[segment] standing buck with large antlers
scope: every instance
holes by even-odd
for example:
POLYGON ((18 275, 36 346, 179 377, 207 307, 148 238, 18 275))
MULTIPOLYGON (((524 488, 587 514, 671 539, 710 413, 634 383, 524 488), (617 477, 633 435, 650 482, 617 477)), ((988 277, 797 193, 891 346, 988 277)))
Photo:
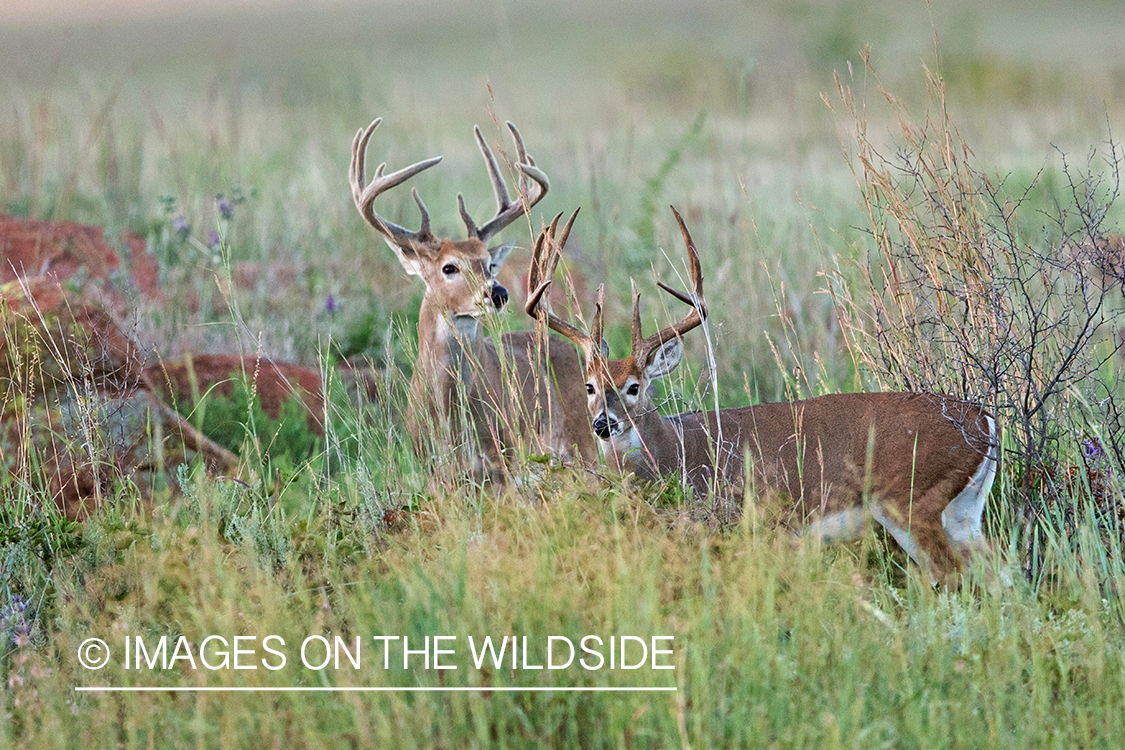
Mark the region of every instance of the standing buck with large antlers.
POLYGON ((462 415, 468 416, 469 440, 480 447, 472 452, 476 470, 496 480, 504 475, 507 451, 519 443, 534 451, 592 461, 597 458, 581 391, 576 384, 582 368, 573 348, 550 336, 540 351, 533 333, 508 333, 497 340, 480 335, 481 316, 506 304, 509 294, 495 279, 513 245, 488 246, 490 239, 537 204, 548 191, 548 179, 527 154, 519 131, 508 122, 516 147, 519 195, 512 201, 498 164, 478 128, 474 128, 476 141, 483 154, 498 205, 495 216, 479 228, 466 211, 461 193, 456 199, 469 238, 459 241, 431 234, 429 215, 416 190, 411 192, 421 214, 421 229, 413 232, 385 219, 372 208, 377 196, 440 162, 441 157, 430 158, 384 176, 385 163, 379 165, 370 184, 365 179, 366 146, 382 119, 377 119, 354 136, 349 177, 355 205, 367 222, 382 234, 408 274, 420 276, 426 287, 418 322, 419 351, 412 379, 409 425, 417 447, 422 448, 421 437, 426 421, 437 432, 456 428, 462 415), (569 391, 557 389, 554 380, 572 385, 569 391), (529 196, 528 177, 537 186, 529 196))
POLYGON ((814 534, 830 542, 858 538, 869 515, 882 525, 935 582, 958 570, 973 549, 986 549, 980 521, 996 470, 996 423, 981 407, 945 396, 907 393, 861 393, 830 395, 801 401, 659 416, 649 384, 675 370, 683 354, 682 337, 706 318, 701 269, 694 243, 679 213, 673 210, 688 252, 692 294, 681 293, 661 283, 661 287, 693 308, 683 320, 648 337, 643 337, 638 292, 633 288, 632 354, 612 361, 602 340, 604 287, 600 288, 590 333, 556 317, 541 301, 550 284, 574 216, 556 242, 554 235, 558 219, 539 235, 532 263, 534 286, 526 305, 527 312, 576 344, 584 355, 588 410, 602 450, 617 467, 646 479, 678 474, 697 492, 732 492, 741 497, 746 480, 779 493, 814 534))

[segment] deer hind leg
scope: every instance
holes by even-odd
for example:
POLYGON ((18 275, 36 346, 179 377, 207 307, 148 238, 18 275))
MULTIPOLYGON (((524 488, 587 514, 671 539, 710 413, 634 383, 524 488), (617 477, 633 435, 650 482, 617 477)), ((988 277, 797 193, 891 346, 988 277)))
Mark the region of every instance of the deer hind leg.
MULTIPOLYGON (((998 469, 998 436, 995 422, 991 417, 987 417, 990 436, 990 447, 988 453, 966 485, 950 502, 942 512, 942 524, 949 541, 961 556, 964 563, 969 564, 974 556, 992 557, 993 549, 983 535, 982 518, 985 506, 998 469)), ((1012 583, 1009 573, 1001 568, 998 573, 992 567, 985 567, 985 581, 991 583, 997 581, 1004 587, 1010 587, 1012 583)))
POLYGON ((801 536, 807 536, 826 544, 851 541, 860 538, 868 526, 867 513, 862 506, 856 506, 824 515, 809 522, 801 536))
POLYGON ((871 504, 872 517, 888 532, 915 563, 929 575, 931 584, 936 585, 961 568, 962 560, 951 543, 941 522, 941 518, 922 513, 920 509, 933 506, 935 497, 948 496, 950 488, 939 485, 926 492, 914 505, 913 512, 909 507, 905 513, 877 501, 871 504))

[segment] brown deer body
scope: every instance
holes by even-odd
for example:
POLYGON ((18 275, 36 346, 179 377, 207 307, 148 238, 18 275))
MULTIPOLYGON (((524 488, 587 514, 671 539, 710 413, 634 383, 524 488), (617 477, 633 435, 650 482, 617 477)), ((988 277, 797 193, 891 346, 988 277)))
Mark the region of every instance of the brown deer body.
POLYGON ((495 279, 512 245, 488 246, 489 239, 525 213, 548 192, 548 180, 526 153, 518 129, 508 124, 517 148, 521 198, 511 201, 494 156, 477 128, 474 135, 484 156, 498 204, 496 216, 479 228, 466 212, 460 193, 457 204, 470 237, 460 241, 436 237, 430 232, 428 212, 416 191, 412 193, 422 215, 421 228, 415 233, 381 218, 371 206, 378 195, 441 161, 438 156, 384 176, 381 164, 369 184, 364 176, 366 147, 380 120, 376 120, 354 138, 350 174, 353 197, 360 213, 385 239, 408 274, 419 276, 427 286, 419 314, 418 333, 419 350, 412 380, 408 425, 420 454, 429 453, 422 438, 427 427, 442 435, 457 435, 453 442, 468 445, 475 471, 497 481, 505 476, 509 451, 516 446, 561 457, 593 461, 596 457, 583 398, 575 379, 581 377, 581 363, 573 348, 549 337, 541 347, 532 332, 510 333, 495 340, 481 334, 481 317, 507 303, 507 291, 495 279), (528 197, 526 177, 539 187, 535 195, 528 197), (558 388, 556 381, 572 385, 569 390, 558 388))
POLYGON ((527 311, 576 343, 584 353, 588 410, 603 453, 614 466, 647 479, 677 474, 699 494, 712 490, 741 496, 750 481, 752 492, 773 491, 789 503, 793 514, 815 535, 829 541, 842 541, 860 536, 868 518, 874 518, 935 581, 957 571, 971 551, 985 548, 980 519, 997 469, 995 422, 981 407, 942 395, 901 393, 836 394, 800 401, 660 416, 650 393, 651 382, 672 372, 682 359, 682 337, 706 318, 700 266, 695 246, 680 215, 673 209, 687 247, 694 290, 691 296, 659 284, 693 309, 686 319, 645 339, 641 332, 638 293, 633 289, 633 351, 624 359, 610 360, 601 338, 603 293, 601 288, 590 334, 539 308, 574 218, 566 225, 560 242, 554 240, 555 223, 540 235, 533 264, 536 288, 527 301, 527 311))

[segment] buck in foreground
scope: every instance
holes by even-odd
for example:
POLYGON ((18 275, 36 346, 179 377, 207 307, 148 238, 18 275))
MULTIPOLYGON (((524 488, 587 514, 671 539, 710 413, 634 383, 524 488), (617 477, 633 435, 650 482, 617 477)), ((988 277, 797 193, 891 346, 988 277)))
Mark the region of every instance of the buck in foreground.
POLYGON ((683 354, 682 336, 702 323, 706 316, 701 268, 694 243, 679 213, 673 207, 688 253, 692 294, 684 294, 661 283, 660 287, 693 308, 684 319, 646 338, 642 333, 638 292, 633 288, 632 352, 625 359, 611 360, 602 338, 604 286, 600 290, 589 333, 555 316, 543 303, 575 216, 555 241, 558 218, 537 239, 527 312, 579 346, 584 358, 588 411, 603 453, 618 468, 646 479, 677 474, 698 493, 731 492, 741 497, 748 480, 752 490, 771 490, 791 502, 795 513, 814 535, 831 542, 858 538, 870 517, 884 527, 915 562, 927 570, 935 583, 958 571, 970 553, 987 548, 981 529, 982 512, 997 469, 996 423, 981 407, 942 395, 905 393, 864 393, 829 395, 802 401, 659 416, 650 388, 653 381, 674 371, 683 354))
POLYGON ((540 349, 532 332, 509 333, 496 340, 480 334, 481 316, 504 307, 509 294, 495 279, 512 246, 508 244, 489 247, 489 240, 540 201, 549 189, 548 179, 527 154, 518 129, 508 123, 517 150, 520 196, 511 200, 500 169, 479 128, 473 130, 487 167, 498 205, 495 216, 479 228, 465 209, 462 195, 457 196, 459 212, 468 232, 467 239, 458 241, 433 235, 428 213, 416 190, 411 192, 422 216, 420 229, 412 232, 378 215, 372 205, 379 195, 440 162, 438 156, 384 175, 385 163, 378 167, 370 184, 366 181, 365 166, 367 143, 382 120, 378 118, 354 137, 349 177, 354 201, 361 215, 387 242, 408 274, 420 276, 426 288, 419 315, 418 331, 419 351, 413 374, 408 424, 420 453, 427 454, 420 435, 428 425, 438 434, 456 434, 470 452, 475 471, 496 481, 504 478, 509 450, 519 444, 534 452, 593 461, 597 457, 581 390, 575 385, 582 376, 580 362, 572 347, 550 336, 540 349), (568 392, 557 388, 555 378, 572 386, 568 392), (535 194, 528 196, 528 178, 536 184, 535 194))

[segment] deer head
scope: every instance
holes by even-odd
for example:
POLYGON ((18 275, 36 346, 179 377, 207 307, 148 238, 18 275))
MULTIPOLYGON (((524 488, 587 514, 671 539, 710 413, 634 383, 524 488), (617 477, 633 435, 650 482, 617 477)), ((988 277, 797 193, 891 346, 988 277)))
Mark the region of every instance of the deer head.
POLYGON ((653 381, 674 371, 683 355, 682 336, 702 323, 706 315, 701 268, 694 243, 680 214, 672 207, 687 248, 693 291, 689 296, 660 282, 661 288, 693 308, 684 319, 648 337, 643 336, 639 306, 640 295, 633 283, 632 351, 624 359, 610 360, 607 346, 602 338, 603 327, 604 285, 599 287, 591 329, 588 333, 556 316, 540 305, 551 282, 577 212, 567 222, 559 239, 554 239, 559 216, 538 236, 529 281, 530 294, 526 306, 529 316, 544 320, 551 329, 573 341, 583 352, 588 408, 594 432, 601 440, 611 442, 621 448, 636 447, 635 426, 639 418, 656 412, 651 389, 653 381))
POLYGON ((349 179, 355 204, 364 219, 383 236, 408 274, 420 276, 426 286, 426 299, 453 320, 477 317, 491 308, 500 310, 508 300, 507 290, 495 280, 512 246, 508 243, 489 247, 489 240, 539 202, 549 190, 548 179, 527 153, 520 133, 512 123, 507 123, 516 147, 519 195, 515 201, 511 199, 496 159, 486 143, 479 128, 474 126, 475 138, 484 158, 497 201, 496 216, 478 227, 466 210, 462 194, 457 195, 458 210, 469 234, 465 241, 438 237, 431 232, 428 212, 416 189, 412 194, 421 214, 420 229, 411 231, 384 218, 375 211, 373 205, 379 195, 438 163, 442 157, 434 157, 385 175, 385 163, 378 165, 371 183, 366 182, 365 167, 367 145, 381 118, 358 131, 353 141, 349 179), (529 191, 528 178, 538 187, 532 195, 529 191))

